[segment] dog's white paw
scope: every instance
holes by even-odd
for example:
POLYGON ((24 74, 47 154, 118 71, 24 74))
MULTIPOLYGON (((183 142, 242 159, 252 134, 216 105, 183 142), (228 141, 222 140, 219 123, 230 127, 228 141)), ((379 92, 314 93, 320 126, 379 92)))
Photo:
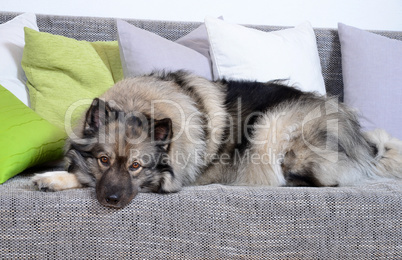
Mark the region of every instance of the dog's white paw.
POLYGON ((48 172, 40 174, 36 174, 31 180, 34 186, 35 186, 41 191, 59 191, 69 189, 78 188, 82 187, 82 186, 74 174, 70 173, 66 171, 56 171, 52 172, 48 172))

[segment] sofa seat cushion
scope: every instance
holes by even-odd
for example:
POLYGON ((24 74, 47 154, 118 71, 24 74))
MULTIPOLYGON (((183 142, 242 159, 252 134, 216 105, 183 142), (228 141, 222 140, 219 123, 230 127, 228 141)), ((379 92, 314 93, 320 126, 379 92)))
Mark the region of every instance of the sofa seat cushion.
POLYGON ((103 207, 96 201, 94 189, 90 188, 49 193, 36 192, 28 181, 29 175, 19 175, 0 187, 0 212, 10 212, 0 223, 3 244, 8 246, 9 256, 35 253, 37 258, 50 258, 67 255, 72 258, 114 258, 119 257, 153 259, 192 259, 196 258, 209 259, 245 258, 250 259, 303 259, 307 258, 322 259, 371 259, 374 255, 398 258, 401 238, 400 225, 402 201, 401 181, 392 181, 353 187, 330 188, 294 187, 252 187, 213 185, 185 187, 179 192, 171 194, 140 193, 129 205, 120 210, 103 207))

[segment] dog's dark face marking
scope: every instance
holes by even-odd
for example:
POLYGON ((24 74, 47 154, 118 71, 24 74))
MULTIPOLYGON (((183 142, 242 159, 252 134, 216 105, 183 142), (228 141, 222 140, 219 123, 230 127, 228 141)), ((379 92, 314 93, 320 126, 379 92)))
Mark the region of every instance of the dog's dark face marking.
POLYGON ((162 185, 164 176, 173 174, 167 155, 169 147, 169 142, 172 136, 172 124, 170 119, 153 120, 144 116, 129 115, 112 107, 106 102, 96 98, 87 112, 83 133, 84 140, 92 140, 85 144, 71 143, 71 149, 66 153, 70 160, 69 171, 75 171, 82 182, 86 182, 90 186, 95 186, 97 199, 102 205, 117 208, 121 208, 128 204, 137 194, 141 189, 156 192, 163 192, 162 185))

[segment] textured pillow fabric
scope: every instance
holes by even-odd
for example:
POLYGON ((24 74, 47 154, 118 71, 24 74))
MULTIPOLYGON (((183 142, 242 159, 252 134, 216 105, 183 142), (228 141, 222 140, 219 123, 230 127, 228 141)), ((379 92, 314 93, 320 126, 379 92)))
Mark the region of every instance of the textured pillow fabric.
POLYGON ((214 75, 215 80, 224 78, 228 79, 247 80, 254 80, 264 82, 279 79, 287 79, 289 85, 292 85, 304 91, 315 91, 322 95, 326 94, 325 86, 321 70, 321 68, 314 31, 308 22, 303 23, 296 27, 279 31, 269 32, 265 32, 230 23, 211 17, 206 17, 205 22, 209 38, 214 75))
POLYGON ((113 42, 93 42, 79 41, 65 37, 36 31, 26 28, 25 31, 25 37, 26 43, 22 60, 22 66, 28 79, 27 84, 30 92, 31 106, 38 114, 50 122, 63 129, 66 123, 67 130, 69 130, 70 123, 74 124, 91 102, 93 98, 99 96, 123 77, 117 40, 113 42), (69 119, 72 112, 72 120, 69 119))
POLYGON ((30 13, 26 13, 16 17, 13 19, 5 23, 0 25, 0 83, 4 86, 27 106, 29 105, 29 95, 25 85, 26 79, 24 72, 21 66, 21 61, 23 53, 23 49, 25 44, 24 37, 24 27, 28 27, 35 30, 38 30, 35 14, 30 13))
POLYGON ((4 183, 8 179, 14 176, 29 167, 49 161, 60 159, 63 155, 63 148, 66 136, 64 132, 39 116, 5 88, 0 85, 0 166, 0 183, 4 183))
POLYGON ((196 32, 183 38, 179 39, 179 43, 173 42, 148 31, 136 27, 122 20, 117 20, 118 35, 118 39, 122 64, 125 77, 137 76, 151 73, 156 70, 174 71, 179 70, 186 70, 208 79, 212 79, 211 63, 207 52, 205 52, 205 46, 208 46, 207 38, 203 28, 198 28, 196 32), (191 43, 192 39, 202 39, 198 44, 191 43))
POLYGON ((383 128, 396 137, 402 140, 402 41, 395 40, 339 23, 338 28, 341 46, 343 79, 344 83, 344 100, 346 104, 357 109, 362 116, 361 121, 363 128, 367 130, 378 128, 383 128))

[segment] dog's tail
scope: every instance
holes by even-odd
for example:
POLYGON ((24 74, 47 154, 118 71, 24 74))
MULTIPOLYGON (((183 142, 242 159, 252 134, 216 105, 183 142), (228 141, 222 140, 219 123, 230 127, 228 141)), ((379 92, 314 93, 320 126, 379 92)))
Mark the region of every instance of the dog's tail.
POLYGON ((384 130, 380 129, 376 129, 376 130, 364 133, 366 139, 373 149, 374 159, 374 163, 377 169, 377 174, 382 177, 389 178, 402 178, 402 141, 390 135, 384 130))

